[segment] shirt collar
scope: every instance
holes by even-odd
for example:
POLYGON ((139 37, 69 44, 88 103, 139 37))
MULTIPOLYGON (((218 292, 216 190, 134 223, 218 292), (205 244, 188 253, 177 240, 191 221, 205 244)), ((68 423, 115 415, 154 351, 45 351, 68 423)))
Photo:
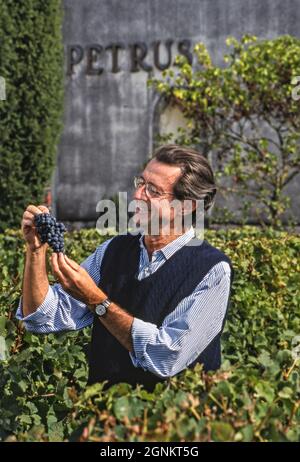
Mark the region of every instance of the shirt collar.
MULTIPOLYGON (((174 253, 185 245, 194 237, 195 237, 195 231, 192 225, 186 232, 162 248, 153 252, 153 255, 160 253, 166 258, 164 259, 169 259, 174 253)), ((144 230, 143 230, 139 239, 140 247, 142 249, 146 251, 146 248, 144 244, 144 230)))

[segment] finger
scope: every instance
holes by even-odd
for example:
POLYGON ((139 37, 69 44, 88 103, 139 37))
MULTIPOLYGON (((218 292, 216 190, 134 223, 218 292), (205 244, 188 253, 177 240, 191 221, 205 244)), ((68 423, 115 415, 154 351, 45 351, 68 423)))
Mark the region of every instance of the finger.
POLYGON ((64 277, 59 268, 58 263, 58 259, 57 254, 53 253, 51 257, 51 261, 52 271, 55 278, 60 282, 63 287, 67 287, 67 281, 64 277))
POLYGON ((22 224, 23 227, 26 226, 32 227, 33 223, 32 221, 27 219, 23 219, 22 224))
POLYGON ((42 211, 44 213, 50 213, 49 209, 45 206, 41 205, 37 207, 39 208, 38 209, 42 211))
POLYGON ((67 282, 64 276, 60 270, 58 263, 58 257, 56 253, 53 253, 51 257, 51 263, 53 275, 57 278, 62 285, 65 286, 67 285, 67 282))
POLYGON ((29 205, 26 210, 26 211, 30 212, 34 215, 42 213, 42 211, 37 207, 33 205, 29 205))
POLYGON ((68 278, 73 279, 75 274, 78 272, 76 270, 76 272, 67 264, 63 253, 61 251, 58 255, 58 263, 59 269, 64 276, 68 278))
POLYGON ((74 270, 77 271, 81 268, 80 265, 76 264, 78 263, 69 258, 65 255, 64 256, 65 260, 68 265, 74 270))
POLYGON ((23 215, 23 218, 30 219, 34 220, 32 219, 34 219, 34 214, 26 210, 23 215))

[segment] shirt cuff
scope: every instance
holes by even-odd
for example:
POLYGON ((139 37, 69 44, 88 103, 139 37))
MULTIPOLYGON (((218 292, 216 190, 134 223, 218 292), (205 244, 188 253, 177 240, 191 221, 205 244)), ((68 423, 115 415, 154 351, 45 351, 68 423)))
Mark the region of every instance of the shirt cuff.
POLYGON ((50 285, 48 291, 44 300, 40 306, 36 310, 36 311, 26 316, 23 315, 23 298, 21 295, 17 311, 15 316, 18 320, 23 321, 28 328, 40 325, 46 324, 51 319, 50 312, 52 306, 55 301, 55 296, 50 285))
POLYGON ((137 318, 134 318, 131 330, 132 339, 133 343, 133 353, 130 352, 129 354, 134 366, 137 367, 141 367, 145 370, 147 369, 143 367, 145 360, 146 352, 146 348, 149 341, 156 334, 157 330, 157 326, 151 323, 145 322, 137 318))

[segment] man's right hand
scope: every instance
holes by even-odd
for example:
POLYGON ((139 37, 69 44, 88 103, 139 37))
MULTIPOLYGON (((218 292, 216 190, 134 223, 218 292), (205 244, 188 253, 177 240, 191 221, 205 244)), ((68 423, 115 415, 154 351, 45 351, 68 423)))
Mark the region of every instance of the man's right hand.
POLYGON ((35 215, 42 213, 50 213, 48 208, 42 205, 39 206, 29 205, 24 212, 21 224, 22 233, 25 240, 27 244, 31 251, 35 251, 43 247, 46 249, 48 245, 47 243, 43 244, 41 242, 34 224, 34 219, 35 215))

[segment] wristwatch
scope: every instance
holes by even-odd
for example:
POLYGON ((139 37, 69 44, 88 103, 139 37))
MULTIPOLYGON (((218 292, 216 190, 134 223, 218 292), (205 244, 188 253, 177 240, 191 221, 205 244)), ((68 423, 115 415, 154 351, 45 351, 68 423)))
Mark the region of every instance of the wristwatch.
POLYGON ((105 300, 96 306, 95 311, 96 314, 101 317, 102 315, 103 317, 106 313, 108 308, 112 302, 111 301, 109 298, 106 298, 105 300))

